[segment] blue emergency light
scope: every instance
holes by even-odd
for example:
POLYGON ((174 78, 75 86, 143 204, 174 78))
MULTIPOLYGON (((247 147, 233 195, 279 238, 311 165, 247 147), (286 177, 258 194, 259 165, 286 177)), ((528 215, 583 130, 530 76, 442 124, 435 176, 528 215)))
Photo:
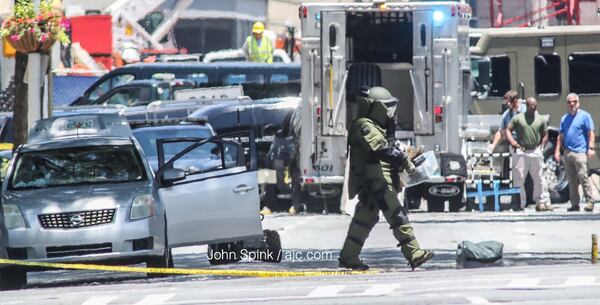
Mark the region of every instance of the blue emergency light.
POLYGON ((442 24, 445 17, 443 12, 441 11, 434 11, 433 13, 433 17, 434 25, 438 26, 442 24))

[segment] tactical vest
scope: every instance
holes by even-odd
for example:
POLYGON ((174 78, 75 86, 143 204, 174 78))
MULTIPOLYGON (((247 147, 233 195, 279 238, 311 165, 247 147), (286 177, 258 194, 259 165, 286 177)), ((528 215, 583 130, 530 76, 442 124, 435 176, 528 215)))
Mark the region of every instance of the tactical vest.
POLYGON ((252 35, 247 38, 246 42, 248 46, 249 58, 250 61, 254 62, 269 63, 273 63, 273 48, 272 44, 270 40, 266 35, 261 38, 261 44, 259 47, 257 40, 252 35))

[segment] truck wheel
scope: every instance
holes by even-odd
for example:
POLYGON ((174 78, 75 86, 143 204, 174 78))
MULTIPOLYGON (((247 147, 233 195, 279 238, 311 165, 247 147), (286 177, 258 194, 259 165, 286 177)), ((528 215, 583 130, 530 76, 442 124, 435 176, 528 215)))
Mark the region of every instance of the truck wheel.
POLYGON ((466 201, 466 211, 470 211, 477 210, 478 212, 479 208, 479 207, 477 203, 476 202, 475 198, 471 197, 468 197, 466 201))
POLYGON ((404 201, 404 205, 410 210, 415 210, 420 208, 421 202, 421 197, 413 196, 411 196, 406 193, 405 192, 404 201))
POLYGON ((228 243, 209 244, 207 254, 210 265, 220 265, 234 263, 240 261, 241 257, 240 248, 237 243, 233 242, 228 243))
POLYGON ((429 199, 427 200, 428 212, 444 212, 444 202, 443 200, 429 199))
POLYGON ((310 213, 326 214, 333 213, 337 214, 341 212, 341 188, 340 193, 333 197, 329 198, 321 198, 312 196, 306 191, 304 197, 307 198, 307 211, 310 213))
POLYGON ((277 185, 273 184, 267 184, 265 188, 264 201, 264 205, 273 211, 279 211, 277 212, 287 211, 291 205, 291 200, 287 199, 281 199, 277 197, 278 191, 277 185))
POLYGON ((449 211, 452 212, 459 212, 459 210, 465 206, 465 202, 464 204, 461 197, 458 198, 455 198, 450 200, 449 203, 449 211))
POLYGON ((26 288, 27 278, 27 273, 25 270, 14 268, 4 268, 0 270, 0 290, 17 290, 26 288))
POLYGON ((263 262, 280 263, 282 259, 281 243, 279 235, 277 231, 269 230, 265 230, 263 231, 265 238, 265 248, 261 251, 265 251, 265 255, 260 257, 264 257, 263 262))

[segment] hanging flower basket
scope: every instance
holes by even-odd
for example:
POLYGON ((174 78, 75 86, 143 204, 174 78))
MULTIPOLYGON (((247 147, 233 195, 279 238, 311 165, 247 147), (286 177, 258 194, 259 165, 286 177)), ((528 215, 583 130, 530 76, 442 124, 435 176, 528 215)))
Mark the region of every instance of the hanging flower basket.
POLYGON ((8 39, 8 43, 17 51, 25 54, 37 52, 39 50, 40 44, 34 34, 26 34, 22 36, 17 40, 8 39))
POLYGON ((68 44, 69 40, 66 33, 69 29, 69 25, 67 21, 62 18, 59 13, 54 11, 50 0, 45 0, 40 3, 39 14, 36 14, 33 4, 30 0, 17 0, 13 10, 13 15, 3 21, 0 31, 0 36, 7 39, 8 43, 19 52, 23 53, 48 52, 57 40, 68 44))

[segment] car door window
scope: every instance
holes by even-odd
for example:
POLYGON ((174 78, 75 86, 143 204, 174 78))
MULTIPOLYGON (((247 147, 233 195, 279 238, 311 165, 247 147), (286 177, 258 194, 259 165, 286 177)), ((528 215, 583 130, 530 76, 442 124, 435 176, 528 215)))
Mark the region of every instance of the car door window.
POLYGON ((116 91, 106 102, 106 104, 111 105, 119 105, 130 106, 139 102, 140 100, 140 88, 127 88, 122 90, 116 91))
MULTIPOLYGON (((246 167, 246 165, 243 147, 239 143, 223 140, 213 140, 205 143, 192 149, 184 156, 178 159, 173 162, 173 168, 184 170, 188 176, 198 175, 217 170, 238 167, 246 167)), ((188 140, 169 143, 163 146, 164 150, 165 158, 173 157, 178 153, 190 146, 191 142, 198 140, 188 140)))
POLYGON ((131 81, 135 78, 133 74, 121 74, 109 78, 104 81, 97 86, 94 90, 92 90, 88 98, 89 101, 92 102, 96 100, 100 97, 104 95, 111 89, 121 84, 127 83, 131 81))
POLYGON ((275 73, 270 75, 270 82, 266 89, 266 97, 280 97, 299 96, 301 84, 300 83, 300 77, 299 73, 275 73))
POLYGON ((223 76, 223 84, 227 86, 236 85, 242 85, 244 94, 245 94, 254 99, 266 98, 265 91, 265 77, 263 74, 253 73, 230 73, 223 76))
POLYGON ((93 90, 91 92, 88 98, 90 102, 96 101, 98 98, 106 94, 110 89, 110 79, 107 79, 101 83, 93 90))
POLYGON ((167 86, 163 86, 165 87, 159 87, 157 90, 158 96, 158 100, 171 100, 172 98, 171 93, 171 89, 167 86))
POLYGON ((131 74, 122 74, 116 76, 111 79, 111 89, 117 86, 133 81, 135 77, 131 74))

